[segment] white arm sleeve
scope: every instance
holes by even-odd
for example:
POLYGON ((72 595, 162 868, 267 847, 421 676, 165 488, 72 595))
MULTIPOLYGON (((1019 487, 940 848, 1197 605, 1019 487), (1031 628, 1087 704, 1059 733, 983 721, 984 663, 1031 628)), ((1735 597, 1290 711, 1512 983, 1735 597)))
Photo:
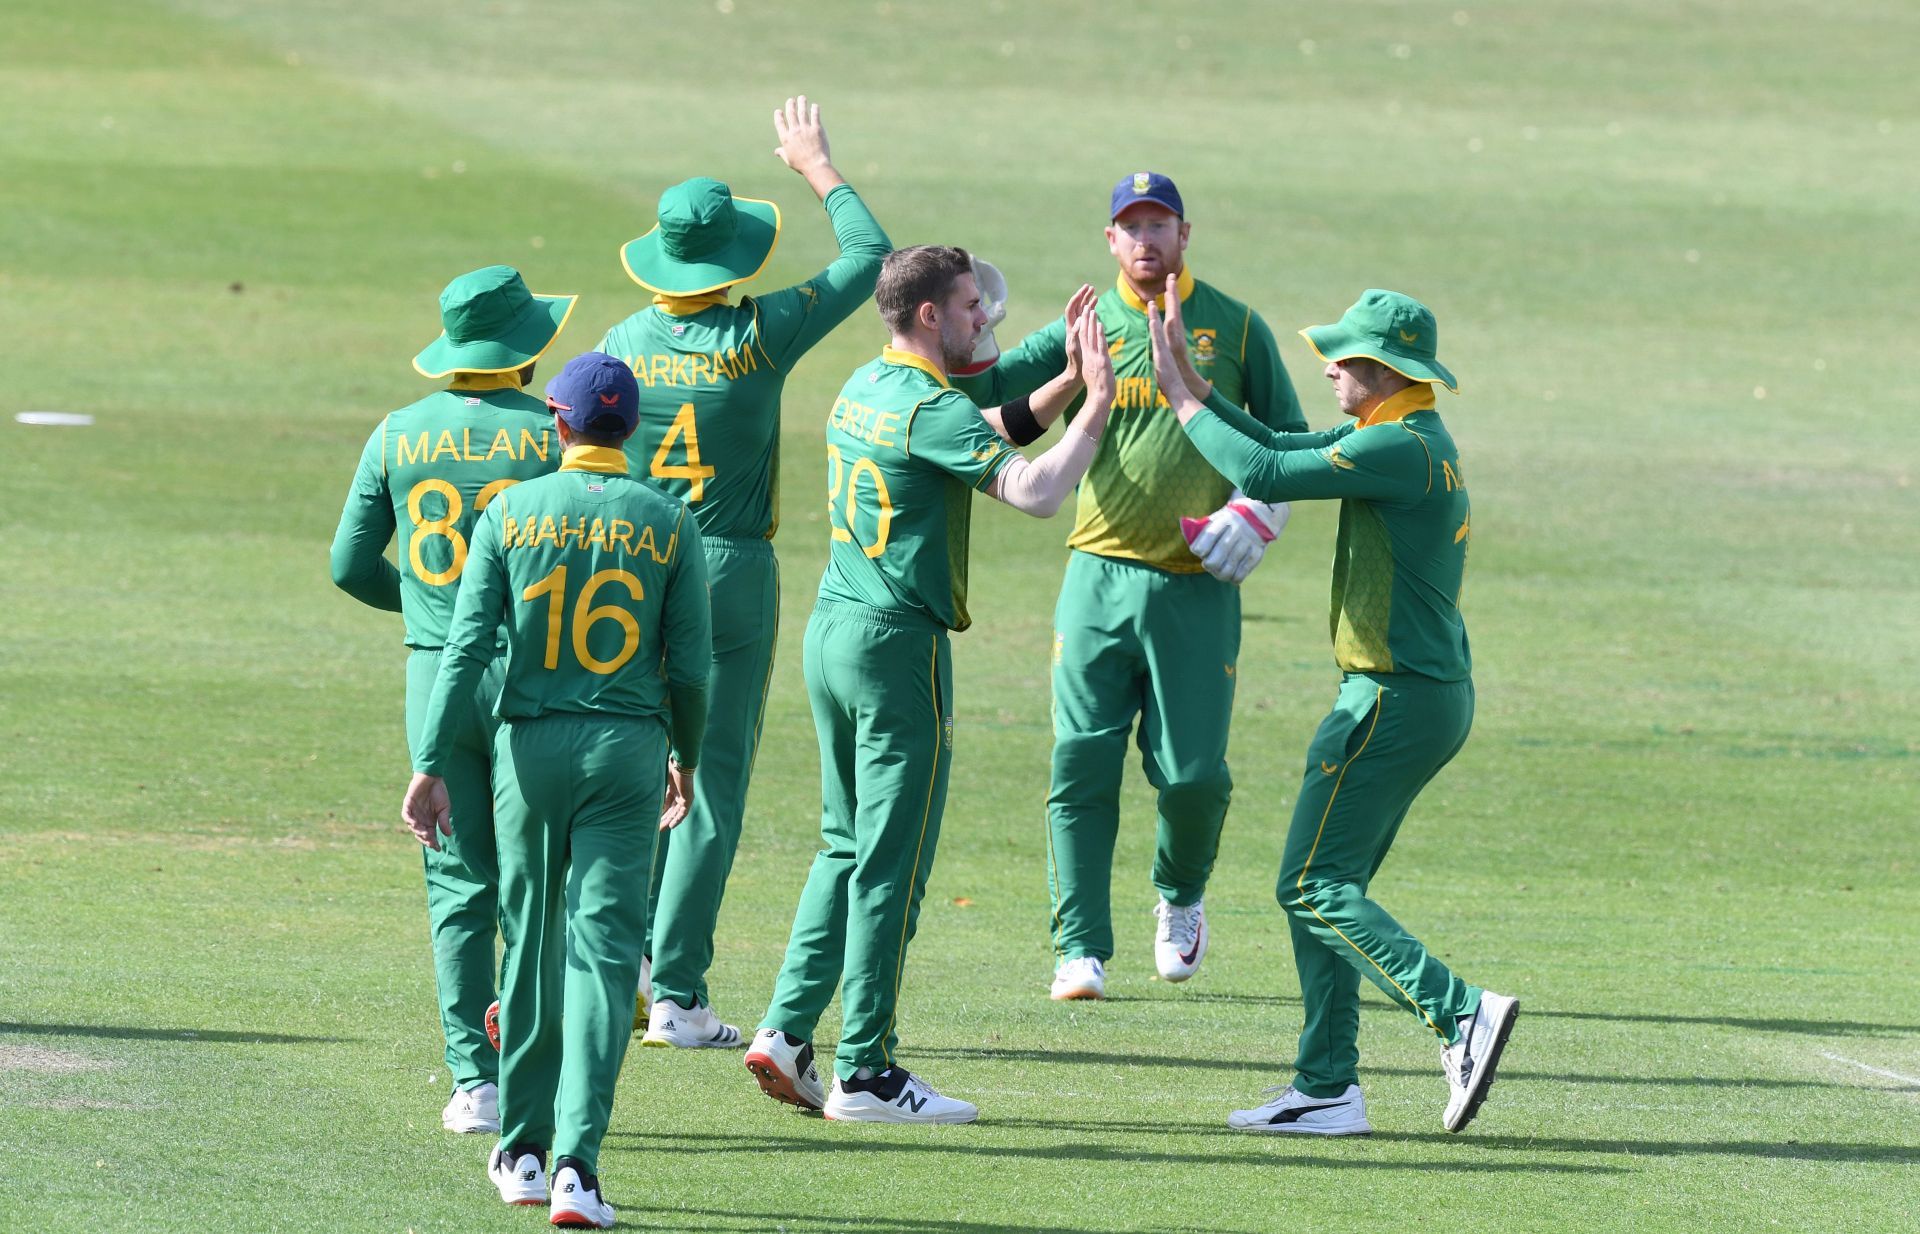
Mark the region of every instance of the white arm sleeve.
POLYGON ((1067 430, 1060 441, 1031 462, 1016 455, 997 474, 987 490, 988 495, 1026 514, 1042 518, 1051 517, 1087 472, 1099 441, 1083 432, 1075 425, 1067 430))

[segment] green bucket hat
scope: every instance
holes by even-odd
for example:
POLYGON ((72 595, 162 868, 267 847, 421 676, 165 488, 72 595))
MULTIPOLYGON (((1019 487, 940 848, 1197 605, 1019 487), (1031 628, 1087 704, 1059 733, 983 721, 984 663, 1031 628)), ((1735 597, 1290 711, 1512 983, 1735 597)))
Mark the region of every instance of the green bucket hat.
POLYGON ((752 278, 765 266, 777 243, 780 226, 780 209, 770 201, 734 197, 726 184, 708 177, 696 177, 666 189, 659 201, 656 227, 621 248, 622 261, 631 279, 649 290, 671 296, 690 296, 712 292, 752 278))
POLYGON ((414 368, 426 377, 440 379, 454 372, 487 373, 511 372, 532 363, 553 344, 579 297, 572 295, 548 296, 531 294, 518 271, 508 266, 495 264, 452 279, 439 298, 444 333, 414 358, 414 368))
POLYGON ((1434 316, 1425 305, 1401 293, 1371 288, 1333 325, 1314 326, 1299 331, 1320 360, 1330 362, 1357 357, 1372 358, 1413 381, 1442 383, 1457 394, 1457 383, 1452 373, 1436 360, 1437 328, 1434 316))

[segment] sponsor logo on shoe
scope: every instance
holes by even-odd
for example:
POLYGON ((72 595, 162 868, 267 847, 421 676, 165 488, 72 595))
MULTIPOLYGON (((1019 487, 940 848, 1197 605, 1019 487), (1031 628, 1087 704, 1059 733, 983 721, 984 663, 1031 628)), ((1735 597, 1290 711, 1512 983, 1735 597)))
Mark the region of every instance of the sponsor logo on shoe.
POLYGON ((1307 1114, 1326 1110, 1343 1108, 1350 1103, 1342 1101, 1319 1105, 1294 1107, 1280 1111, 1270 1119, 1270 1124, 1277 1125, 1295 1122, 1307 1114))
POLYGON ((929 1099, 927 1096, 917 1096, 909 1089, 903 1092, 896 1105, 904 1109, 909 1109, 916 1114, 921 1111, 929 1099))

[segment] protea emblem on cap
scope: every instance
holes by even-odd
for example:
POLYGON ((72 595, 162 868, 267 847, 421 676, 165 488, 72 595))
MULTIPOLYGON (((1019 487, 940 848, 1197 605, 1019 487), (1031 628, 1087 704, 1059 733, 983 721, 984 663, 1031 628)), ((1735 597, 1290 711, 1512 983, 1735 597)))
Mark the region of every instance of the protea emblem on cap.
POLYGON ((1132 182, 1134 194, 1145 194, 1150 187, 1151 177, 1149 173, 1141 172, 1133 173, 1132 182))

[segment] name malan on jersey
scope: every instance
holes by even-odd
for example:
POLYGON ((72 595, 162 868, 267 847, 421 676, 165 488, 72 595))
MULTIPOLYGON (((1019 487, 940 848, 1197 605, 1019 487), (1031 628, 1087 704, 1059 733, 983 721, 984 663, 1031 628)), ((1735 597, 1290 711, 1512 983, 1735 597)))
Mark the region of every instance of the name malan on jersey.
POLYGON ((758 364, 751 345, 722 351, 620 356, 621 360, 629 366, 638 381, 649 388, 659 385, 712 385, 724 380, 733 380, 757 370, 758 364))
POLYGON ((506 428, 497 429, 489 442, 482 428, 480 441, 476 442, 472 428, 466 427, 456 432, 443 428, 436 437, 429 429, 410 436, 404 433, 396 437, 392 466, 396 468, 409 465, 444 461, 485 462, 502 457, 514 461, 536 458, 543 462, 548 461, 552 443, 552 433, 544 429, 538 432, 522 427, 517 434, 506 428))
POLYGON ((580 517, 577 522, 564 514, 557 518, 549 514, 518 519, 510 515, 503 518, 502 543, 506 549, 529 549, 544 545, 582 550, 596 548, 606 552, 619 550, 636 557, 644 553, 660 566, 670 564, 677 545, 677 532, 669 534, 664 550, 659 546, 652 525, 637 525, 629 520, 580 517))

